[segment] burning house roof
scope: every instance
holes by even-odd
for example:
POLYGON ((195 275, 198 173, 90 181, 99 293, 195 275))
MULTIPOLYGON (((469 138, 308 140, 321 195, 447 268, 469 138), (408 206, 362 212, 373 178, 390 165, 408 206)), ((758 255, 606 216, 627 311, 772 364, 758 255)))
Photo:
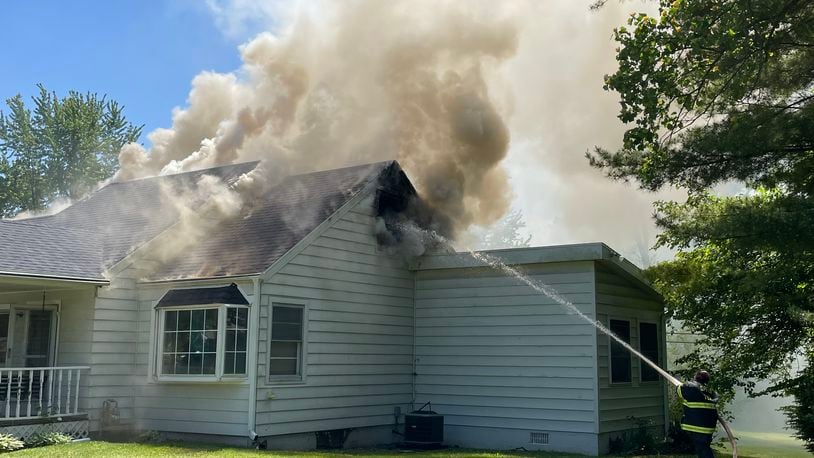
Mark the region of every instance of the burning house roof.
MULTIPOLYGON (((206 175, 215 177, 228 185, 257 167, 258 161, 172 175, 109 184, 82 200, 54 215, 29 219, 0 221, 0 274, 19 275, 104 281, 106 269, 123 259, 165 231, 170 231, 178 218, 178 211, 164 195, 161 187, 194 187, 197 180, 206 175)), ((150 276, 148 280, 188 279, 251 275, 261 273, 356 194, 390 167, 398 167, 394 161, 290 176, 283 179, 261 197, 249 203, 239 216, 218 222, 216 227, 184 253, 165 263, 150 276)))

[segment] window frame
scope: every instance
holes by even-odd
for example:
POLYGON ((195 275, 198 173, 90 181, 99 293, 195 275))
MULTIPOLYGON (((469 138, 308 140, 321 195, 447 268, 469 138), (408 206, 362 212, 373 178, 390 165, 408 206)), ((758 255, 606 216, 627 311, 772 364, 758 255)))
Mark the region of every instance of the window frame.
POLYGON ((282 299, 280 300, 271 300, 268 309, 268 314, 266 318, 267 328, 267 335, 265 363, 266 367, 265 376, 267 386, 286 385, 297 385, 306 383, 308 346, 308 325, 307 327, 309 308, 307 302, 302 302, 294 300, 282 299), (273 311, 275 306, 279 307, 300 308, 302 311, 301 336, 300 351, 298 357, 298 375, 275 375, 271 374, 271 348, 273 340, 272 337, 272 323, 273 311))
POLYGON ((248 380, 249 366, 249 343, 251 326, 249 322, 251 318, 250 306, 238 304, 204 304, 161 307, 155 309, 156 332, 155 344, 153 348, 155 352, 154 363, 154 374, 157 381, 162 382, 244 382, 248 380), (217 342, 214 374, 163 374, 164 341, 166 312, 175 311, 207 310, 210 309, 217 309, 218 315, 217 342), (247 332, 246 365, 245 374, 224 374, 226 322, 227 309, 247 309, 247 332))
MULTIPOLYGON (((633 356, 629 351, 625 351, 627 354, 629 362, 628 364, 629 372, 629 380, 616 382, 613 381, 613 355, 612 350, 615 340, 611 337, 607 335, 608 343, 608 384, 612 386, 618 386, 633 385, 633 356)), ((617 321, 626 322, 628 326, 628 340, 627 344, 633 346, 632 325, 633 327, 634 320, 630 318, 616 317, 609 317, 607 327, 613 332, 611 321, 617 321)))
MULTIPOLYGON (((639 320, 637 325, 638 337, 638 349, 642 354, 646 356, 642 349, 642 343, 641 324, 647 324, 654 325, 656 330, 655 343, 656 341, 657 358, 654 362, 661 367, 662 351, 661 335, 662 333, 659 326, 659 323, 651 320, 639 320)), ((643 380, 642 373, 645 366, 649 367, 646 362, 640 361, 639 366, 639 384, 654 384, 661 383, 661 376, 659 373, 654 380, 643 380)))

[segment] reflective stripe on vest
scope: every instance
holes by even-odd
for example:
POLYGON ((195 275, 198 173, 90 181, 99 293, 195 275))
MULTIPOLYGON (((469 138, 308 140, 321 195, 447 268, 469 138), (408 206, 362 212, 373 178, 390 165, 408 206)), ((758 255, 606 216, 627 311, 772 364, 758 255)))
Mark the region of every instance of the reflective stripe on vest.
POLYGON ((689 382, 680 386, 677 390, 680 401, 683 407, 683 414, 681 422, 681 426, 682 430, 695 433, 706 434, 713 434, 716 429, 716 425, 718 416, 716 402, 706 393, 702 389, 697 383, 689 382))
POLYGON ((704 434, 714 434, 716 430, 713 426, 713 428, 702 427, 693 425, 683 424, 682 422, 681 427, 682 429, 689 432, 694 432, 704 434))
POLYGON ((691 408, 708 409, 717 410, 716 404, 711 402, 696 402, 682 401, 682 405, 691 408))

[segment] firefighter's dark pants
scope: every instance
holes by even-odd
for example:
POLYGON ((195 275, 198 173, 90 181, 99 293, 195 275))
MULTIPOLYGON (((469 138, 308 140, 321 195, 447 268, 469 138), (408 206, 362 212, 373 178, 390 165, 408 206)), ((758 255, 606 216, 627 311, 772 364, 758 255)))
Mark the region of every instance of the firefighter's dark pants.
POLYGON ((712 436, 711 434, 705 434, 692 432, 688 432, 692 440, 698 458, 714 458, 714 454, 711 448, 712 436))

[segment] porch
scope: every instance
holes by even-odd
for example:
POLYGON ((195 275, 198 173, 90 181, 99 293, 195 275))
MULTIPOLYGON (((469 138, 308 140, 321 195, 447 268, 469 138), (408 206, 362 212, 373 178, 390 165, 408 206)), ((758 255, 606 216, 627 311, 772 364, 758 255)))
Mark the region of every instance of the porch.
POLYGON ((18 437, 24 438, 36 433, 49 432, 60 432, 78 438, 87 437, 89 432, 88 414, 79 408, 80 388, 83 371, 86 375, 90 367, 82 366, 59 367, 0 368, 0 431, 18 437))
POLYGON ((51 279, 9 278, 0 275, 0 431, 24 438, 36 433, 47 432, 61 432, 77 437, 87 437, 89 428, 88 381, 90 377, 92 320, 96 285, 51 279))

